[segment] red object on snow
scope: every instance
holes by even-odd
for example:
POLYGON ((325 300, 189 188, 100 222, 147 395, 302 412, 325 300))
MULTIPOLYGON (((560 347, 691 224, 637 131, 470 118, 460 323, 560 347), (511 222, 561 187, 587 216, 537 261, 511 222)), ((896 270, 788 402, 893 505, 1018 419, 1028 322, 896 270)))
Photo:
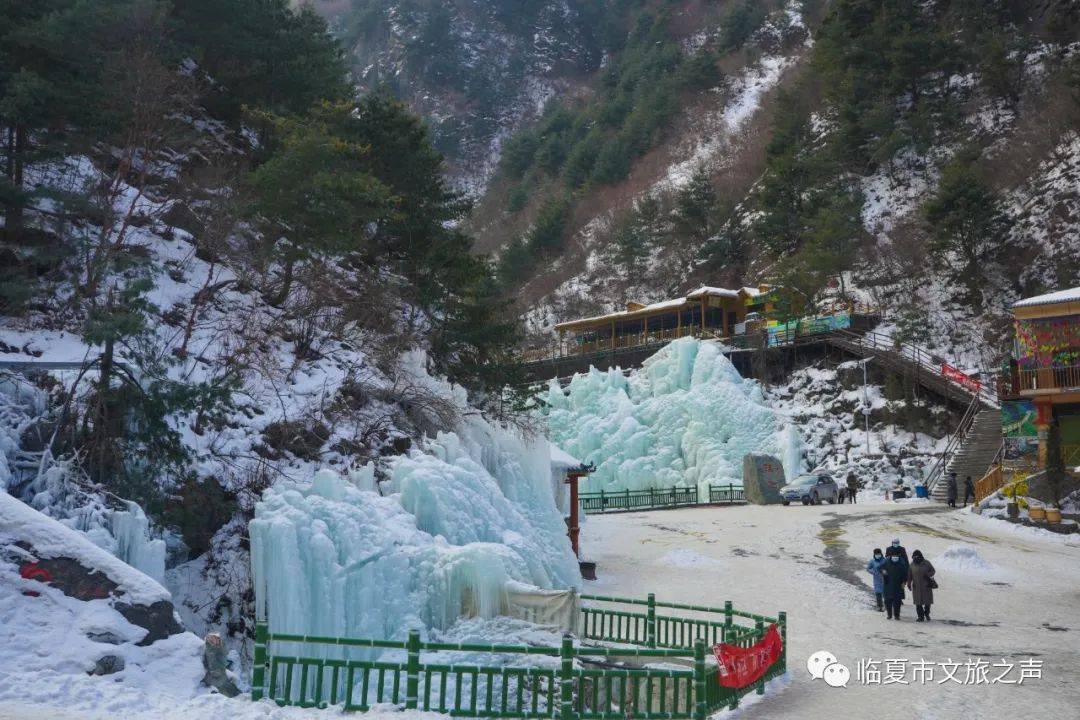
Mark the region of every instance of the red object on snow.
POLYGON ((736 689, 745 687, 759 680, 771 665, 780 658, 783 644, 777 626, 772 624, 758 643, 748 648, 721 643, 714 646, 713 650, 719 665, 719 682, 721 686, 736 689))
POLYGON ((22 566, 20 569, 20 574, 23 579, 36 580, 45 583, 50 582, 52 578, 50 572, 46 569, 33 562, 22 566))
MULTIPOLYGON (((44 583, 49 583, 52 579, 51 574, 47 569, 40 567, 36 562, 23 565, 20 569, 20 574, 23 579, 35 580, 44 583)), ((32 590, 24 590, 23 595, 31 597, 37 597, 41 594, 32 590)))

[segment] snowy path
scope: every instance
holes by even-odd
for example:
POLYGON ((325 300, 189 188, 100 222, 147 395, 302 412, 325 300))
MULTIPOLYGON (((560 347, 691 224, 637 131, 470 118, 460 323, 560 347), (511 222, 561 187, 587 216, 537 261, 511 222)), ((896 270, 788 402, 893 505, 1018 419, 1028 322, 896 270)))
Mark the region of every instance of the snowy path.
MULTIPOLYGON (((722 605, 729 598, 737 607, 770 614, 786 609, 790 628, 789 668, 792 681, 739 712, 751 718, 928 719, 1023 717, 1033 710, 1046 717, 1075 717, 1080 691, 1076 681, 1080 664, 1080 538, 1067 539, 935 506, 867 504, 854 506, 701 508, 588 518, 583 527, 582 552, 598 562, 598 582, 588 583, 586 592, 640 597, 651 590, 661 599, 722 605), (901 622, 889 621, 874 609, 869 574, 863 570, 872 550, 899 536, 909 553, 919 548, 936 565, 941 589, 936 592, 931 624, 915 623, 913 606, 905 604, 901 622), (1019 685, 938 683, 945 673, 935 666, 933 682, 916 683, 912 661, 961 662, 957 677, 964 681, 966 660, 980 658, 992 664, 1004 659, 1017 665, 1005 679, 1018 679, 1021 659, 1043 660, 1042 676, 1019 685), (832 688, 810 678, 804 664, 811 652, 831 650, 853 673, 848 688, 832 688), (855 678, 858 660, 905 659, 907 685, 863 685, 855 678), (984 563, 937 561, 942 553, 955 545, 974 549, 984 563)), ((996 678, 1004 669, 990 667, 989 678, 996 678)))

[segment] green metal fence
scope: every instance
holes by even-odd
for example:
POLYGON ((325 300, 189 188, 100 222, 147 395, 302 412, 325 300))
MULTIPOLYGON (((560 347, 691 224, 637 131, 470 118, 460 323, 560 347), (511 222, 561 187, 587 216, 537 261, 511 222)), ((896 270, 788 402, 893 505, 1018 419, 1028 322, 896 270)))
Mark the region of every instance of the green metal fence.
POLYGON ((623 617, 621 626, 604 620, 582 636, 624 646, 575 646, 573 638, 565 635, 559 647, 422 642, 417 631, 410 632, 406 641, 320 637, 268 632, 267 624, 257 624, 251 699, 269 698, 281 705, 320 707, 339 705, 346 711, 365 711, 378 702, 458 717, 493 718, 559 718, 563 720, 614 720, 618 718, 659 718, 701 720, 717 709, 736 706, 740 697, 750 692, 763 692, 764 682, 785 672, 787 628, 784 612, 775 619, 734 610, 729 602, 721 609, 645 600, 583 595, 584 601, 645 607, 646 613, 591 612, 596 608, 586 608, 586 619, 623 617), (756 684, 736 690, 721 687, 716 668, 705 655, 709 643, 721 641, 747 647, 759 641, 775 621, 785 642, 782 656, 756 684), (399 659, 361 660, 306 657, 284 651, 298 647, 331 655, 335 648, 364 648, 388 650, 399 659), (495 658, 491 666, 425 661, 424 652, 490 653, 495 658), (656 614, 657 608, 724 617, 720 622, 656 614), (643 667, 611 667, 634 660, 643 667), (738 624, 742 619, 754 622, 752 626, 738 624))
POLYGON ((669 508, 686 506, 712 504, 736 504, 745 502, 742 486, 728 485, 710 485, 707 500, 699 497, 698 487, 682 488, 654 489, 633 491, 585 493, 578 495, 583 513, 590 514, 625 511, 669 508))

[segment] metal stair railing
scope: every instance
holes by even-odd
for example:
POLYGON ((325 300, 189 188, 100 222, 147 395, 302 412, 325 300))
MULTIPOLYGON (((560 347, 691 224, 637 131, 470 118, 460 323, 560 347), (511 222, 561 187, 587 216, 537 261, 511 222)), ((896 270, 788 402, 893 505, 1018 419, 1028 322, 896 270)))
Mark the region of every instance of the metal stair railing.
POLYGON ((976 398, 989 407, 999 407, 996 389, 988 383, 977 381, 977 388, 973 389, 970 384, 965 384, 947 376, 942 372, 944 363, 929 351, 919 346, 908 343, 896 343, 892 337, 873 331, 858 333, 845 330, 837 330, 830 333, 833 343, 849 349, 856 347, 889 357, 899 364, 907 364, 916 378, 933 378, 933 382, 955 389, 967 396, 976 398))
POLYGON ((940 480, 953 456, 962 446, 974 423, 975 418, 982 409, 980 400, 978 396, 973 396, 955 432, 950 436, 946 447, 927 475, 926 485, 928 494, 933 492, 934 488, 940 480))

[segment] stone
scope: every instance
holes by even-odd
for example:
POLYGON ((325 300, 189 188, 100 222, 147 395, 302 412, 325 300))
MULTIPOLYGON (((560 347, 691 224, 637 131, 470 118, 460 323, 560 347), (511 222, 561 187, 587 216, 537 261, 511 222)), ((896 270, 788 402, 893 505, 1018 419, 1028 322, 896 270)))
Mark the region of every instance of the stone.
POLYGON ((184 632, 171 601, 160 600, 148 605, 125 602, 123 589, 111 578, 99 571, 85 567, 78 561, 69 557, 29 558, 37 553, 28 543, 18 542, 14 545, 25 552, 19 566, 21 576, 55 587, 68 596, 82 601, 105 600, 131 623, 145 629, 148 633, 136 645, 145 646, 165 637, 184 632))
POLYGON ((101 632, 94 632, 92 631, 87 633, 87 638, 94 642, 113 645, 119 645, 124 643, 125 639, 112 632, 107 631, 101 632))
POLYGON ((125 662, 122 656, 116 655, 104 655, 96 661, 94 666, 89 672, 90 675, 103 676, 113 674, 123 670, 125 667, 125 662))
POLYGON ((744 497, 748 503, 759 504, 779 504, 782 500, 779 490, 786 484, 785 474, 781 461, 773 456, 761 453, 749 453, 744 456, 743 465, 743 481, 744 497))
POLYGON ((148 605, 131 604, 120 602, 114 602, 114 608, 130 622, 147 630, 147 635, 136 644, 140 646, 145 646, 164 638, 183 632, 183 627, 179 621, 173 605, 169 601, 161 600, 148 605))

